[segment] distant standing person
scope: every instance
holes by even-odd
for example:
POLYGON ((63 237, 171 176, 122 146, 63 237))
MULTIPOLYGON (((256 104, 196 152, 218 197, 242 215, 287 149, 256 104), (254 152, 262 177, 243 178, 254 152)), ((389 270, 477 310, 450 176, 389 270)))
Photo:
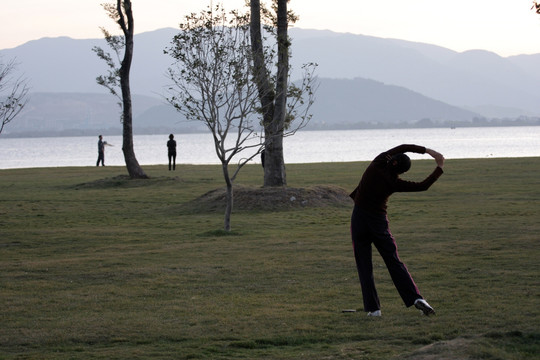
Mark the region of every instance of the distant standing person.
POLYGON ((172 170, 175 170, 176 155, 177 155, 176 149, 177 145, 173 134, 169 134, 169 139, 167 143, 168 152, 169 168, 169 172, 171 169, 171 162, 172 164, 172 170))
POLYGON ((103 139, 102 135, 99 135, 98 146, 98 157, 96 165, 97 167, 101 161, 102 166, 106 166, 104 164, 104 149, 106 144, 107 146, 107 142, 104 142, 103 139))
POLYGON ((351 233, 356 263, 362 290, 364 309, 369 316, 381 316, 380 303, 374 282, 372 262, 372 243, 376 248, 382 257, 391 276, 392 280, 407 308, 413 305, 427 315, 434 315, 435 311, 421 295, 405 264, 399 258, 395 240, 390 231, 387 213, 387 203, 389 196, 395 192, 415 192, 427 190, 443 173, 444 157, 436 151, 417 145, 400 145, 378 155, 370 164, 365 171, 358 185, 351 194, 355 204, 351 219, 351 233), (435 159, 437 166, 430 175, 421 182, 414 182, 401 179, 399 175, 409 170, 411 162, 405 152, 410 152, 422 154, 427 153, 435 159))

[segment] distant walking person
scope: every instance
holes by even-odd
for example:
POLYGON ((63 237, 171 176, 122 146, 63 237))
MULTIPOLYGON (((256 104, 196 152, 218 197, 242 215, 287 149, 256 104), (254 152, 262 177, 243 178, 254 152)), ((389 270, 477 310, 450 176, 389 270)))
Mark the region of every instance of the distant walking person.
POLYGON ((176 147, 177 145, 173 134, 169 134, 169 139, 167 143, 168 152, 169 168, 169 172, 171 169, 171 162, 172 164, 172 170, 175 170, 176 154, 177 156, 176 147))
POLYGON ((107 146, 107 142, 104 142, 102 136, 103 135, 99 135, 98 146, 98 157, 97 161, 96 166, 100 166, 99 165, 101 161, 102 166, 106 166, 104 164, 104 150, 106 144, 107 146))
POLYGON ((395 240, 389 229, 389 223, 387 215, 387 202, 390 195, 395 192, 414 192, 427 190, 443 173, 444 157, 436 151, 417 145, 400 145, 378 155, 370 164, 365 171, 357 187, 351 194, 355 204, 351 219, 351 233, 356 263, 362 290, 364 309, 369 316, 381 316, 380 303, 374 281, 372 263, 372 245, 373 243, 384 260, 393 282, 407 308, 414 305, 426 315, 434 315, 435 311, 422 297, 406 266, 399 258, 395 240), (405 152, 410 152, 422 154, 427 153, 435 159, 437 166, 430 175, 421 182, 415 182, 402 180, 399 175, 409 170, 411 162, 405 152))

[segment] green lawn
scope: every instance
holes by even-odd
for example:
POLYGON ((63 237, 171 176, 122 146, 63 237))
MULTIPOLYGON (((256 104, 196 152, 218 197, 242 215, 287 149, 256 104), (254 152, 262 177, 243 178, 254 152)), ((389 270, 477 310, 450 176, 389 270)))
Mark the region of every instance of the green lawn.
MULTIPOLYGON (((378 254, 375 258, 375 275, 382 304, 383 318, 367 318, 361 310, 362 300, 351 247, 349 221, 352 203, 334 207, 304 208, 276 212, 233 211, 231 234, 222 234, 223 212, 192 211, 184 204, 224 184, 219 166, 179 166, 174 174, 162 166, 144 166, 151 180, 125 180, 123 167, 56 168, 0 170, 0 359, 379 359, 420 358, 412 353, 430 343, 444 344, 464 340, 470 345, 458 349, 471 359, 537 359, 540 352, 540 220, 540 158, 515 159, 447 160, 443 177, 426 193, 396 194, 390 199, 389 216, 401 255, 424 295, 437 311, 437 316, 428 318, 404 307, 378 254), (359 313, 341 313, 346 308, 357 308, 359 313)), ((287 165, 287 176, 290 187, 330 184, 353 190, 367 162, 287 165)), ((256 186, 262 183, 262 169, 255 165, 244 168, 237 179, 237 184, 256 186)), ((406 178, 419 180, 433 169, 434 161, 415 161, 406 178)), ((442 345, 429 351, 444 351, 442 345)))

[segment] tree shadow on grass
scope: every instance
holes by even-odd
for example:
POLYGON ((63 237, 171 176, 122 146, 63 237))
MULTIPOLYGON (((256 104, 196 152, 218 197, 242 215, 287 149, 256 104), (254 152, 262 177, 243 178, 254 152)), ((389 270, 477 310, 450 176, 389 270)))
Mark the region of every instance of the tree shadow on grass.
POLYGON ((93 181, 77 184, 72 187, 76 190, 83 189, 100 189, 123 188, 132 188, 153 186, 157 186, 174 183, 179 183, 183 181, 178 177, 154 177, 147 179, 132 179, 127 175, 119 175, 114 177, 95 180, 93 181))

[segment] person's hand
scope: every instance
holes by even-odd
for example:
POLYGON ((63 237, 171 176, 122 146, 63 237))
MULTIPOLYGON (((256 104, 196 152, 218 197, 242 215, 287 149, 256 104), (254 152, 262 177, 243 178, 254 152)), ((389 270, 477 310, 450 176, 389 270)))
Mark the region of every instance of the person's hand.
POLYGON ((438 166, 442 168, 444 164, 444 156, 438 152, 431 149, 426 148, 426 153, 433 157, 435 160, 438 166))

